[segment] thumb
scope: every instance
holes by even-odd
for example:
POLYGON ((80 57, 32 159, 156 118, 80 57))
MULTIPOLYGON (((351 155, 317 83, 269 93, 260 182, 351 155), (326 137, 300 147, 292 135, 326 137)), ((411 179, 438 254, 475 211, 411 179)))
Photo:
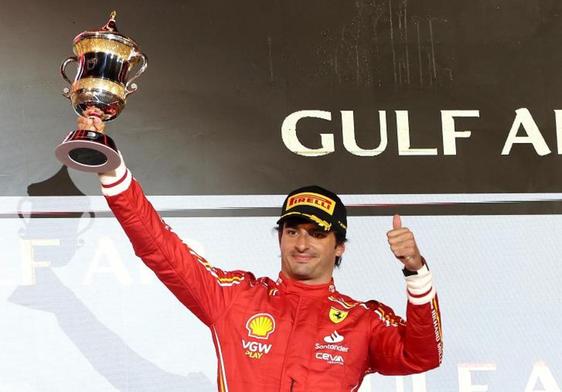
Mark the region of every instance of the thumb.
POLYGON ((402 227, 402 225, 401 218, 399 214, 395 214, 393 217, 393 229, 398 229, 402 227))

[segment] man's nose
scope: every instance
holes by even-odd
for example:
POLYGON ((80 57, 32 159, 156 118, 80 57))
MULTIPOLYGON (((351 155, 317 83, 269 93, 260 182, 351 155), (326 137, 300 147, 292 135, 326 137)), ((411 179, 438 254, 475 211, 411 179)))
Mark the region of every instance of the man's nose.
POLYGON ((300 251, 305 251, 309 246, 309 237, 308 233, 304 232, 299 234, 296 240, 296 245, 295 243, 296 248, 300 251))

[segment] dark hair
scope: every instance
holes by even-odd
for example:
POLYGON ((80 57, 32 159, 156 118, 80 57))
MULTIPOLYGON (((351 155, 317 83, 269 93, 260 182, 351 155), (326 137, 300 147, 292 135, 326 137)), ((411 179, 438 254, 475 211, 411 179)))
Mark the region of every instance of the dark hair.
MULTIPOLYGON (((291 217, 285 219, 278 224, 275 228, 281 238, 283 226, 288 223, 291 226, 296 226, 303 223, 310 223, 310 221, 304 218, 298 217, 291 217)), ((348 241, 343 233, 336 231, 331 230, 335 235, 336 242, 336 246, 343 244, 348 241)), ((336 256, 334 264, 335 264, 335 267, 340 267, 342 256, 336 256)))
MULTIPOLYGON (((336 245, 340 245, 345 243, 346 241, 347 243, 347 239, 342 233, 335 231, 334 231, 336 239, 336 245)), ((335 266, 339 268, 341 263, 342 257, 343 256, 336 256, 335 262, 335 266)))

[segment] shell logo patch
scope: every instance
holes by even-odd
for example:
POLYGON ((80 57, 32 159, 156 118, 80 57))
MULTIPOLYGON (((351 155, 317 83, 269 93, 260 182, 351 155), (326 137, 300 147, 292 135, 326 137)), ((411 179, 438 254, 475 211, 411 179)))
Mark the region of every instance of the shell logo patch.
POLYGON ((259 313, 249 318, 246 324, 246 327, 248 331, 248 336, 259 339, 268 339, 270 335, 274 332, 275 328, 275 321, 273 317, 269 314, 265 313, 259 313))
POLYGON ((348 315, 349 311, 345 311, 332 307, 331 308, 329 313, 329 317, 332 322, 336 324, 341 322, 345 320, 348 315))

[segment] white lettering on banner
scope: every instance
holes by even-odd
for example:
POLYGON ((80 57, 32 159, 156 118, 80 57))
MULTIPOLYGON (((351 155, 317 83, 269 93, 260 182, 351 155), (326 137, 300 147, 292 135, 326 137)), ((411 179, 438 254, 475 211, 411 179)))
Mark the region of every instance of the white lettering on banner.
POLYGON ((471 372, 480 371, 496 371, 496 363, 484 363, 482 364, 458 364, 458 370, 459 392, 484 392, 488 391, 488 385, 472 384, 471 372))
POLYGON ((524 391, 525 392, 561 392, 560 388, 547 365, 543 362, 538 362, 534 364, 532 371, 524 391), (538 384, 540 389, 536 389, 538 384))
POLYGON ((26 240, 20 239, 20 243, 23 263, 22 266, 22 285, 26 286, 35 285, 36 283, 36 268, 45 268, 50 266, 50 261, 38 261, 34 259, 34 247, 39 246, 60 246, 60 239, 38 239, 26 240))
POLYGON ((303 110, 292 113, 286 117, 282 124, 282 139, 286 147, 291 151, 299 155, 312 157, 317 156, 322 156, 331 153, 335 151, 333 134, 321 133, 321 147, 316 149, 309 148, 303 145, 298 138, 296 128, 298 121, 304 118, 316 118, 331 121, 331 113, 327 111, 313 110, 303 110))
MULTIPOLYGON (((301 119, 310 118, 332 121, 332 112, 320 110, 301 110, 290 114, 283 121, 281 128, 282 139, 286 147, 295 154, 307 157, 314 157, 323 156, 335 152, 334 132, 320 133, 320 148, 311 148, 306 146, 299 140, 297 132, 297 124, 301 119)), ((527 107, 515 110, 515 117, 500 155, 510 155, 513 144, 531 144, 539 156, 549 155, 551 151, 527 107), (525 131, 525 135, 518 135, 520 127, 525 131)), ((343 147, 354 156, 371 157, 382 154, 388 146, 388 133, 386 110, 379 110, 379 131, 380 141, 377 147, 370 149, 359 147, 357 143, 354 120, 354 112, 349 110, 341 110, 341 124, 343 147)), ((457 154, 456 140, 460 138, 471 138, 472 130, 455 130, 455 119, 460 117, 467 118, 480 118, 480 110, 441 110, 441 125, 443 148, 443 155, 448 156, 457 154)), ((409 114, 408 110, 395 110, 398 152, 398 156, 434 156, 438 155, 437 147, 417 148, 411 146, 410 133, 409 114)), ((556 125, 556 134, 558 154, 562 156, 562 110, 554 110, 556 125)))
POLYGON ((505 144, 500 155, 509 155, 509 154, 514 143, 523 144, 532 144, 538 155, 543 156, 549 154, 551 152, 531 114, 528 109, 524 108, 516 109, 516 117, 514 120, 505 144), (517 133, 522 126, 526 132, 527 136, 518 136, 517 133))
POLYGON ((408 377, 400 376, 396 377, 396 388, 397 386, 396 392, 406 392, 407 390, 405 387, 405 380, 410 379, 412 383, 412 387, 411 392, 427 392, 426 383, 426 379, 424 374, 415 374, 408 377))
POLYGON ((557 143, 557 151, 559 155, 562 155, 562 110, 554 110, 555 116, 556 131, 557 143))
POLYGON ((404 110, 396 110, 396 124, 397 128, 398 150, 399 155, 404 156, 432 156, 437 155, 437 148, 411 148, 410 143, 410 135, 409 122, 408 111, 404 110))
POLYGON ((131 284, 131 278, 123 263, 119 254, 111 238, 103 236, 98 239, 95 253, 83 282, 86 286, 92 283, 94 274, 107 273, 114 275, 121 284, 128 286, 131 284))
POLYGON ((441 113, 442 128, 443 142, 443 151, 444 155, 456 155, 456 138, 468 138, 472 135, 470 130, 458 131, 455 130, 455 117, 479 117, 479 110, 442 110, 441 113))
POLYGON ((375 149, 363 149, 357 145, 355 132, 354 119, 354 115, 353 111, 341 111, 342 121, 342 132, 344 148, 352 154, 358 156, 375 156, 381 154, 387 148, 387 132, 386 111, 379 111, 379 121, 380 143, 375 149))
MULTIPOLYGON (((332 117, 330 112, 318 110, 303 110, 292 113, 286 117, 282 124, 282 139, 286 147, 291 151, 298 155, 310 157, 326 155, 335 152, 334 137, 332 133, 321 133, 321 147, 317 149, 312 149, 303 145, 298 138, 296 127, 299 120, 303 118, 316 118, 331 121, 332 117)), ((375 156, 380 154, 387 148, 387 130, 386 111, 379 111, 379 119, 380 125, 379 130, 381 138, 380 144, 374 149, 369 150, 363 149, 358 146, 356 141, 353 115, 353 111, 341 111, 342 123, 342 133, 344 146, 351 154, 359 156, 375 156)), ((396 119, 398 146, 398 155, 437 155, 437 148, 411 148, 408 111, 404 110, 395 110, 396 119)))

